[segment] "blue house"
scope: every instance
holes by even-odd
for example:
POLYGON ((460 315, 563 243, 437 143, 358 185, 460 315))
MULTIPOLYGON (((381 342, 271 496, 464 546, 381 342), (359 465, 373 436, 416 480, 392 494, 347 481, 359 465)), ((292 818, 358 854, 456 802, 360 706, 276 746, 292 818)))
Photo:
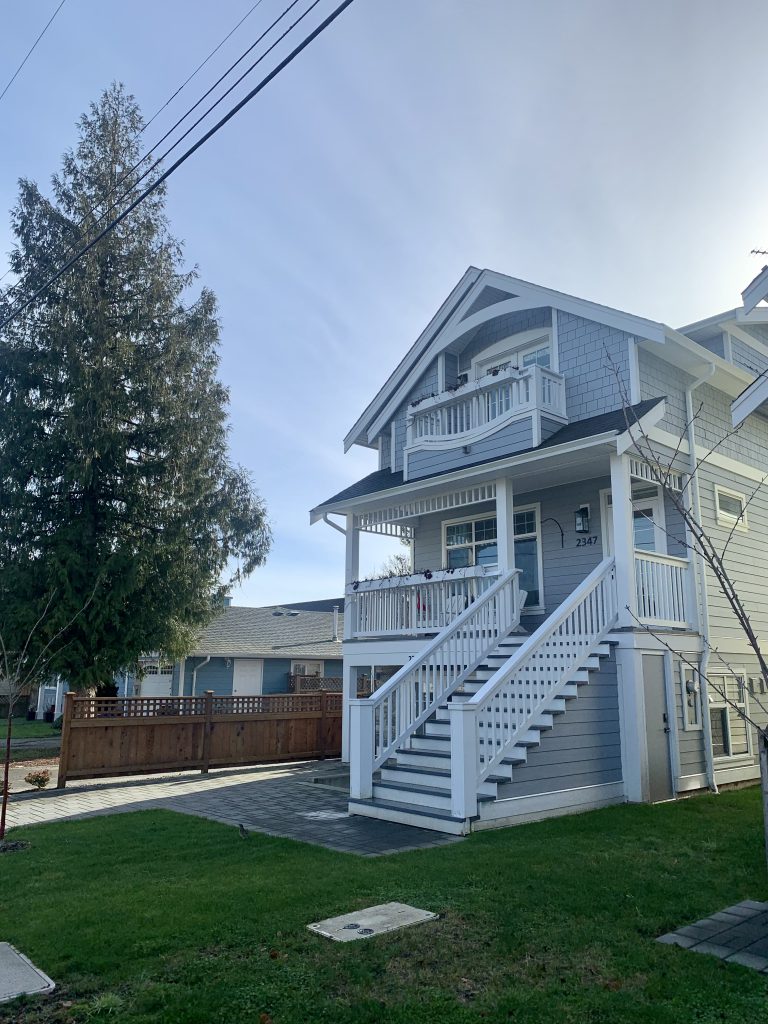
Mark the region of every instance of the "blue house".
POLYGON ((692 512, 720 548, 760 635, 768 633, 768 421, 758 405, 748 412, 737 434, 731 430, 731 403, 768 369, 768 309, 734 310, 679 328, 471 266, 352 427, 344 442, 376 451, 378 469, 313 508, 310 521, 328 521, 346 533, 346 601, 344 617, 344 758, 350 762, 350 811, 457 833, 626 801, 657 801, 759 778, 756 731, 744 719, 766 723, 766 681, 715 580, 693 550, 681 507, 692 512), (362 533, 401 537, 412 547, 412 574, 395 578, 359 579, 359 546, 362 533), (357 698, 362 675, 381 681, 369 699, 357 698))
POLYGON ((339 626, 344 600, 340 598, 257 608, 228 606, 202 631, 189 655, 174 665, 156 656, 143 658, 143 678, 126 680, 124 695, 158 696, 195 695, 211 690, 218 695, 274 694, 322 688, 341 689, 342 649, 339 626))

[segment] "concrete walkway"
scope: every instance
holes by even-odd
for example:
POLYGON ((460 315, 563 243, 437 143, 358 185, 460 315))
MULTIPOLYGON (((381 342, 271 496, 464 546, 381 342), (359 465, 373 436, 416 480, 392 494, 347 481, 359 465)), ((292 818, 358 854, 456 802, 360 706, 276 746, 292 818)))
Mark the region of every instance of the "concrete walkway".
POLYGON ((295 839, 339 851, 371 856, 444 845, 461 839, 413 827, 348 815, 346 794, 330 784, 338 773, 338 762, 307 762, 299 764, 262 766, 258 768, 215 770, 206 775, 194 773, 106 780, 102 782, 69 783, 65 790, 13 795, 8 810, 8 828, 147 809, 165 809, 207 818, 234 826, 243 824, 246 830, 295 839), (318 777, 327 779, 328 786, 311 781, 318 777))

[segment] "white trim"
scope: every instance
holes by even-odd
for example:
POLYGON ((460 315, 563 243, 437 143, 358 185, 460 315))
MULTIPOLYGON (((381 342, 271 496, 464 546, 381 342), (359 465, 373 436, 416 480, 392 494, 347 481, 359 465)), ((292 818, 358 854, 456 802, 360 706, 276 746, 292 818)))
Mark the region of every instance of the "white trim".
POLYGON ((442 394, 446 389, 445 360, 445 352, 443 352, 438 356, 437 363, 437 370, 438 384, 437 386, 438 394, 442 394))
POLYGON ((682 776, 678 779, 677 793, 679 794, 708 788, 708 781, 705 773, 698 773, 690 775, 682 776))
POLYGON ((664 678, 667 713, 667 722, 669 729, 668 737, 672 787, 674 795, 677 796, 678 788, 678 780, 681 774, 681 767, 676 709, 675 677, 671 651, 664 651, 664 678))
POLYGON ((704 709, 702 699, 701 682, 697 679, 693 679, 697 687, 695 693, 695 703, 698 710, 698 724, 691 723, 689 716, 686 672, 693 672, 694 676, 698 676, 698 672, 681 659, 678 663, 679 668, 678 681, 680 685, 681 713, 684 733, 696 732, 703 733, 704 729, 703 719, 704 709))
POLYGON ((635 337, 630 335, 627 340, 630 386, 630 402, 637 405, 641 400, 639 359, 635 337))
POLYGON ((560 373, 559 344, 558 321, 558 310, 552 306, 551 315, 551 329, 552 343, 551 347, 552 363, 552 369, 556 372, 560 373))
MULTIPOLYGON (((505 362, 508 356, 510 361, 525 355, 528 350, 534 351, 545 347, 549 348, 550 360, 552 364, 552 332, 550 327, 543 327, 524 331, 507 336, 484 349, 471 359, 469 375, 469 380, 478 380, 485 376, 488 368, 499 362, 505 362)), ((523 369, 522 365, 518 368, 523 369)))
POLYGON ((726 671, 717 670, 708 672, 707 680, 710 685, 707 715, 713 709, 725 709, 728 713, 727 719, 728 727, 728 745, 731 746, 731 733, 730 712, 738 715, 738 711, 732 707, 732 703, 743 706, 745 731, 747 743, 747 752, 735 754, 713 755, 714 769, 718 771, 718 765, 727 767, 731 765, 738 767, 742 764, 754 761, 755 754, 752 739, 752 728, 748 720, 750 708, 749 701, 748 677, 745 669, 739 665, 733 665, 726 671), (731 704, 712 688, 713 680, 719 679, 723 680, 721 686, 727 697, 727 685, 724 680, 728 677, 742 681, 742 702, 734 701, 731 697, 731 704))
POLYGON ((722 330, 723 356, 729 363, 733 363, 732 343, 731 330, 722 330))
POLYGON ((768 266, 764 266, 760 272, 746 287, 742 292, 743 310, 745 314, 750 314, 760 302, 768 298, 768 266))
POLYGON ((728 766, 719 767, 716 762, 715 767, 716 782, 720 785, 724 783, 743 781, 756 780, 760 778, 760 769, 758 764, 753 763, 740 766, 726 767, 728 766))
MULTIPOLYGON (((765 475, 763 471, 717 452, 711 452, 706 448, 696 444, 696 459, 706 459, 705 465, 709 464, 756 482, 763 483, 765 475)), ((673 451, 677 449, 679 454, 689 455, 690 450, 688 441, 660 428, 654 427, 646 433, 651 441, 669 448, 673 451)))
POLYGON ((768 403, 768 376, 762 375, 752 382, 731 404, 732 423, 734 427, 738 426, 751 414, 761 407, 764 403, 768 403))
POLYGON ((714 487, 715 497, 715 508, 717 524, 745 532, 749 529, 746 509, 747 503, 746 495, 715 483, 714 487), (720 494, 739 500, 742 510, 741 515, 736 516, 722 510, 720 506, 720 494))
POLYGON ((566 789, 525 796, 513 796, 479 804, 480 818, 472 823, 472 830, 476 831, 568 813, 576 813, 611 804, 624 802, 623 782, 619 781, 576 788, 566 789))

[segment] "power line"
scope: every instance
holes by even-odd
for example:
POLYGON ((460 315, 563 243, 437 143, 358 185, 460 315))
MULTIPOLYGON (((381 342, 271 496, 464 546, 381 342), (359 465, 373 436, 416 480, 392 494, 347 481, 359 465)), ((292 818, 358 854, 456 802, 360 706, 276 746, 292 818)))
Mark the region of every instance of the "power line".
MULTIPOLYGON (((134 182, 131 188, 135 187, 148 176, 155 167, 176 148, 233 89, 244 80, 268 54, 321 1, 315 0, 311 5, 228 90, 159 158, 134 182)), ((155 144, 154 148, 162 144, 273 29, 301 0, 292 0, 289 4, 259 36, 256 40, 175 123, 155 144)), ((101 202, 104 210, 97 217, 94 209, 89 210, 86 216, 81 219, 77 227, 81 229, 86 225, 87 216, 95 217, 94 229, 106 217, 110 209, 114 207, 128 195, 131 189, 126 190, 116 201, 108 205, 107 201, 117 190, 152 154, 151 149, 122 175, 108 191, 101 202)), ((10 287, 7 294, 19 291, 25 282, 20 281, 10 287)), ((217 49, 226 41, 248 16, 246 15, 221 43, 217 49)), ((130 141, 136 141, 150 122, 148 122, 130 141)), ((0 278, 0 283, 11 271, 10 267, 0 278)), ((71 244, 66 252, 75 252, 76 246, 71 244)), ((263 1, 259 0, 248 13, 249 14, 263 1)), ((178 94, 186 83, 183 83, 174 95, 178 94)), ((169 104, 170 98, 162 109, 169 104)), ((157 116, 158 111, 150 120, 157 116)))
POLYGON ((45 34, 60 10, 63 6, 66 0, 61 0, 58 6, 45 26, 29 50, 0 95, 0 100, 2 100, 8 90, 25 65, 27 61, 45 34))
POLYGON ((320 24, 222 118, 198 140, 191 146, 117 217, 112 220, 102 231, 65 264, 0 324, 0 330, 4 328, 31 304, 118 225, 200 148, 211 138, 257 95, 307 47, 320 35, 352 4, 354 0, 344 0, 320 24))

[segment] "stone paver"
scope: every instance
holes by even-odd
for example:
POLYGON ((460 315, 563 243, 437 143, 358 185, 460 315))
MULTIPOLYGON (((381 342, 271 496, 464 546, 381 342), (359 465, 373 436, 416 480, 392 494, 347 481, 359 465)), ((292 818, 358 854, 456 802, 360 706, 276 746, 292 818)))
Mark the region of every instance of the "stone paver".
POLYGON ((657 941, 667 944, 675 944, 698 953, 708 953, 726 961, 740 964, 768 974, 768 904, 748 900, 687 926, 662 936, 657 941))
POLYGON ((236 826, 241 824, 249 831, 296 839, 339 851, 371 856, 460 842, 460 838, 407 826, 347 814, 347 798, 341 789, 311 782, 328 771, 329 783, 337 768, 330 762, 295 765, 274 765, 255 768, 211 771, 208 775, 186 773, 170 776, 134 777, 86 783, 70 782, 65 790, 12 796, 8 812, 9 828, 139 810, 163 808, 236 826))

